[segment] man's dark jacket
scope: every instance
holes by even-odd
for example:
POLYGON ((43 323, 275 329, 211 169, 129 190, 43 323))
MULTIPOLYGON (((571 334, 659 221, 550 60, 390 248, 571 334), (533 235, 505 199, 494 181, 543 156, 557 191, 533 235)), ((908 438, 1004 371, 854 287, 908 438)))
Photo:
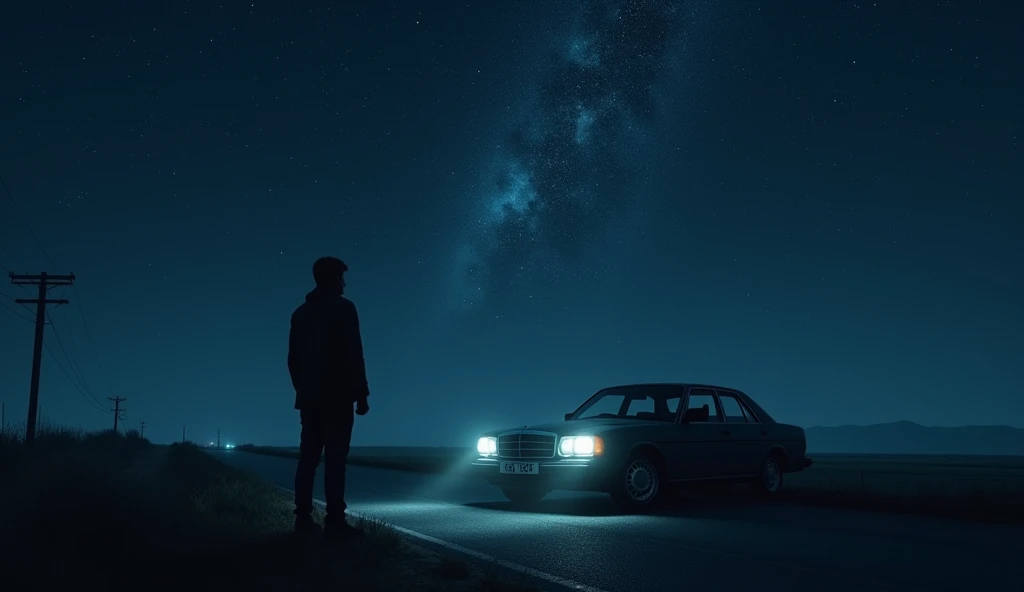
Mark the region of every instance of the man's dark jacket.
POLYGON ((355 306, 351 301, 339 295, 331 295, 316 289, 307 294, 305 302, 292 313, 289 340, 288 367, 296 394, 295 409, 311 411, 330 411, 339 409, 369 395, 358 316, 355 306))

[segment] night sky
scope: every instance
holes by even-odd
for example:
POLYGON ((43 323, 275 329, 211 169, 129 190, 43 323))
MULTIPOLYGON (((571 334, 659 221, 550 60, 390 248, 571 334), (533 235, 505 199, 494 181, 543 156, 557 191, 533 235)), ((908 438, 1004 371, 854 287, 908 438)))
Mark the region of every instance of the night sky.
POLYGON ((357 421, 354 444, 469 445, 482 429, 558 419, 602 386, 630 382, 685 381, 721 383, 746 390, 780 420, 805 426, 909 420, 931 425, 1024 424, 1022 314, 1021 81, 1020 9, 1013 2, 679 2, 612 0, 583 5, 567 2, 306 3, 286 2, 48 3, 7 8, 0 29, 0 171, 11 195, 0 189, 0 394, 9 424, 25 421, 34 328, 6 271, 76 273, 76 286, 50 292, 72 304, 51 308, 39 401, 44 419, 93 430, 111 425, 106 396, 127 396, 125 422, 158 442, 189 438, 297 445, 298 420, 285 363, 289 315, 312 286, 311 264, 329 254, 348 262, 347 293, 360 312, 371 393, 371 413, 357 421))

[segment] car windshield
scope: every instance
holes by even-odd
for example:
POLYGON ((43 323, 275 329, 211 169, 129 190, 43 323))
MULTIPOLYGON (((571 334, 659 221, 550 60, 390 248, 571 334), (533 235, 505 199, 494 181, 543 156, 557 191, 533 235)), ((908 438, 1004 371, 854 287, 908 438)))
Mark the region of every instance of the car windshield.
POLYGON ((634 419, 643 420, 674 421, 682 395, 682 388, 669 385, 651 385, 610 388, 600 391, 575 412, 572 419, 634 419))

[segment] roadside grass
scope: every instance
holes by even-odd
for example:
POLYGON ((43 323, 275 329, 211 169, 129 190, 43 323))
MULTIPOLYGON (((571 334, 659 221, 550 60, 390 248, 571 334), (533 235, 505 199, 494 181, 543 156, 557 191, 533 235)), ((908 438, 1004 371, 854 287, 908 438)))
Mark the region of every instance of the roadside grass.
POLYGON ((144 589, 173 590, 287 590, 328 588, 389 591, 423 590, 512 592, 536 589, 528 582, 482 570, 474 565, 412 544, 385 523, 376 520, 354 521, 367 531, 362 540, 336 545, 292 534, 292 500, 274 486, 231 468, 192 444, 153 445, 136 434, 88 433, 56 426, 41 426, 31 447, 6 434, 0 435, 0 544, 5 550, 0 559, 5 586, 55 590, 60 586, 113 590, 144 589))
MULTIPOLYGON (((780 501, 809 505, 939 517, 995 523, 1024 524, 1024 463, 1017 459, 954 457, 917 458, 901 455, 892 457, 836 455, 815 457, 814 466, 801 472, 786 475, 786 484, 779 496, 780 501)), ((394 455, 362 454, 355 449, 348 459, 351 465, 429 473, 455 472, 466 463, 465 454, 457 449, 424 449, 416 454, 403 449, 394 455)), ((252 453, 297 458, 297 449, 243 445, 237 449, 252 453)))

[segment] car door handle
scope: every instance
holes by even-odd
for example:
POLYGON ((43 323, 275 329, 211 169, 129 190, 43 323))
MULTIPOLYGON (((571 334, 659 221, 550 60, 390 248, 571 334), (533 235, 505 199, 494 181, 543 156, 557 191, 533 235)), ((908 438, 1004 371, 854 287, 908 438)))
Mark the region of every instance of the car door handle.
POLYGON ((760 435, 765 436, 769 435, 768 434, 767 431, 762 430, 761 432, 760 430, 760 435))
POLYGON ((730 431, 728 430, 721 430, 721 434, 726 436, 730 435, 730 431))

